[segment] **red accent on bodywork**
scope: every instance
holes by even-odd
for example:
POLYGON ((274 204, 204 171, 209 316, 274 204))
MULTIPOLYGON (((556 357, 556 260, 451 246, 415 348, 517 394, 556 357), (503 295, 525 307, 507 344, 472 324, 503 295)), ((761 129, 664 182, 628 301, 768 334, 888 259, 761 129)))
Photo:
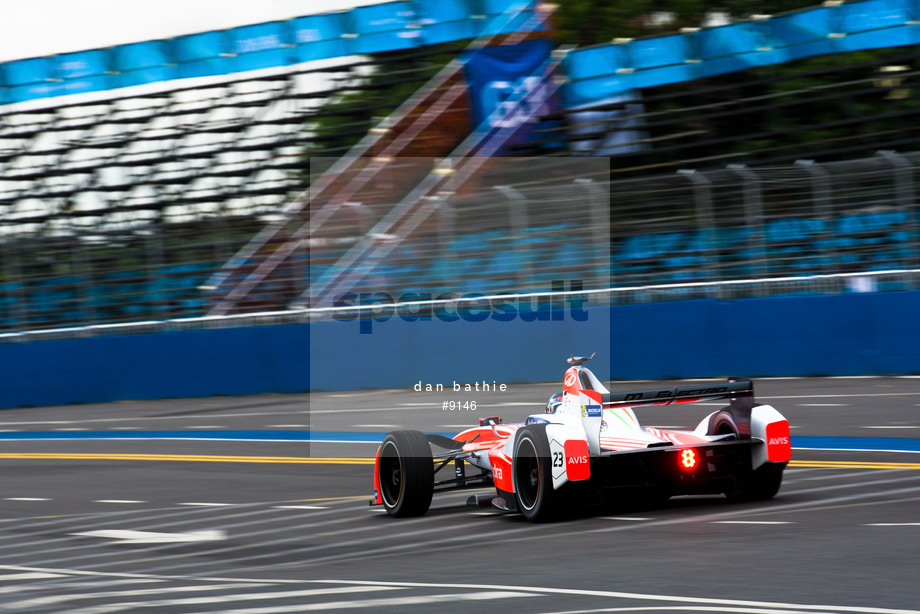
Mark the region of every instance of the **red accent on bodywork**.
POLYGON ((489 457, 492 467, 493 482, 497 489, 508 492, 514 492, 512 473, 512 466, 510 460, 504 453, 504 444, 503 443, 490 448, 489 457))
POLYGON ((570 367, 566 372, 564 378, 564 392, 571 394, 577 394, 581 389, 578 376, 578 369, 575 367, 570 367))
POLYGON ((461 443, 468 442, 461 448, 465 451, 475 451, 489 449, 497 442, 504 442, 518 427, 518 425, 493 425, 491 426, 475 427, 464 431, 454 436, 453 440, 461 443))
POLYGON ((700 437, 690 432, 685 432, 657 429, 653 427, 645 427, 646 432, 661 440, 673 443, 677 445, 690 445, 708 442, 706 438, 700 437))
POLYGON ((375 461, 374 476, 374 487, 375 491, 373 505, 383 505, 382 497, 380 492, 379 477, 379 460, 380 448, 378 448, 375 461))
POLYGON ((574 481, 585 480, 590 478, 590 472, 589 453, 587 441, 583 440, 567 440, 564 444, 564 453, 566 465, 566 473, 569 480, 574 481))
POLYGON ((768 462, 788 462, 791 458, 791 445, 789 424, 784 419, 767 425, 765 430, 768 462))

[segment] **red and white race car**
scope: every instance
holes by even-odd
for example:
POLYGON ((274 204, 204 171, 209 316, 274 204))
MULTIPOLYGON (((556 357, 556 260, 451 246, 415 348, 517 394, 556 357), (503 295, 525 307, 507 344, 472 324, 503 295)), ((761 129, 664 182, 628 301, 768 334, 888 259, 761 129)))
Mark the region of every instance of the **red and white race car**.
POLYGON ((621 499, 647 495, 663 500, 674 495, 721 494, 740 499, 769 499, 778 492, 791 452, 788 421, 772 406, 755 404, 752 381, 739 378, 705 385, 611 393, 584 364, 589 358, 571 356, 562 394, 552 396, 544 414, 531 415, 521 424, 503 424, 499 417, 481 418, 478 425, 452 437, 406 430, 387 433, 377 453, 374 476, 375 496, 370 505, 382 505, 390 515, 400 517, 423 515, 428 510, 434 492, 494 485, 496 493, 472 496, 467 503, 519 512, 534 522, 553 518, 570 502, 583 502, 585 494, 593 496, 619 495, 621 499), (633 409, 644 406, 714 401, 726 398, 728 405, 706 416, 693 431, 642 427, 633 409), (467 464, 479 471, 468 472, 467 464))

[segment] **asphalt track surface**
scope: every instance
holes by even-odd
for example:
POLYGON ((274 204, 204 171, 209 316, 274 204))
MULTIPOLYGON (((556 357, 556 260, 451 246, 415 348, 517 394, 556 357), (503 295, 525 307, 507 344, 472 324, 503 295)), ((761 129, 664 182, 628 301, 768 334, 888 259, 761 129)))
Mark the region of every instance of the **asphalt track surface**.
MULTIPOLYGON (((914 378, 758 379, 757 398, 782 410, 793 426, 793 460, 777 498, 763 503, 732 503, 720 497, 678 498, 654 508, 593 509, 555 524, 533 525, 516 515, 464 506, 468 492, 441 494, 426 517, 397 520, 370 506, 372 458, 382 433, 399 428, 452 433, 488 414, 513 422, 542 409, 555 384, 508 384, 507 391, 431 392, 400 390, 138 402, 5 410, 0 420, 0 612, 240 612, 470 612, 537 613, 612 612, 875 613, 920 611, 920 453, 920 391, 920 379, 914 378), (477 402, 476 410, 442 410, 444 401, 477 402)), ((645 425, 691 428, 714 407, 684 406, 639 409, 645 425)), ((660 387, 673 382, 614 382, 614 389, 660 387)))

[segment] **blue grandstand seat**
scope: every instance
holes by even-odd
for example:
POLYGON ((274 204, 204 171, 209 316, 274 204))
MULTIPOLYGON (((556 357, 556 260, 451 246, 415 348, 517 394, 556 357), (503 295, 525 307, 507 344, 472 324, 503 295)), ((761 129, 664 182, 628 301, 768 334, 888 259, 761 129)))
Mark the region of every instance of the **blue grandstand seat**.
POLYGON ((517 283, 476 276, 478 277, 467 278, 461 281, 460 290, 460 294, 481 294, 488 295, 512 291, 516 288, 517 283))
POLYGON ((126 308, 129 313, 150 310, 169 317, 190 317, 203 314, 208 304, 198 287, 206 281, 210 272, 220 265, 216 263, 186 263, 157 268, 154 280, 145 291, 145 286, 136 287, 135 291, 140 293, 139 306, 126 308))
POLYGON ((87 314, 82 310, 79 289, 87 284, 85 278, 78 276, 61 276, 41 280, 31 286, 28 292, 28 311, 31 319, 46 325, 60 325, 75 324, 82 319, 86 318, 87 314))
POLYGON ((828 246, 826 242, 827 222, 819 218, 781 218, 767 223, 764 228, 764 237, 768 267, 771 272, 780 273, 794 271, 805 273, 822 271, 833 263, 832 257, 827 254, 828 246))
POLYGON ((665 259, 664 262, 666 269, 661 281, 670 282, 693 281, 701 281, 707 277, 705 266, 708 262, 704 257, 696 255, 685 255, 665 259))
POLYGON ((149 301, 147 272, 138 270, 123 270, 104 275, 100 281, 99 286, 93 294, 93 308, 105 319, 114 319, 119 320, 132 319, 146 313, 150 306, 145 303, 149 301))
POLYGON ((657 234, 634 235, 626 239, 620 257, 625 260, 640 260, 657 257, 663 254, 680 251, 686 243, 689 237, 688 233, 663 233, 657 234))
POLYGON ((837 219, 834 228, 834 247, 839 253, 841 264, 874 270, 905 267, 913 257, 910 247, 912 238, 910 232, 904 229, 910 221, 910 215, 905 211, 866 211, 844 215, 837 219))
POLYGON ((460 272, 461 263, 456 263, 448 259, 436 259, 431 261, 425 269, 422 277, 426 284, 445 292, 449 291, 451 286, 450 282, 455 276, 459 276, 460 272))
POLYGON ((21 283, 15 282, 8 282, 4 283, 0 283, 0 328, 16 327, 20 322, 17 313, 22 306, 22 299, 23 287, 21 283))
POLYGON ((561 269, 580 269, 585 267, 589 262, 589 256, 586 249, 582 246, 572 242, 565 242, 559 246, 553 255, 552 261, 548 263, 551 267, 561 269))
POLYGON ((513 279, 521 272, 525 265, 525 259, 520 251, 510 248, 498 250, 487 263, 483 274, 490 277, 499 277, 513 279))
POLYGON ((657 283, 661 281, 661 276, 665 271, 667 258, 679 255, 686 247, 691 236, 690 233, 673 232, 630 236, 623 241, 620 251, 614 256, 612 264, 614 279, 644 283, 657 283))
POLYGON ((551 255, 559 242, 565 240, 565 235, 559 236, 558 231, 546 232, 544 228, 535 228, 531 229, 525 229, 512 243, 512 248, 519 248, 527 254, 526 258, 533 264, 535 269, 544 263, 551 255))
POLYGON ((722 228, 716 231, 715 240, 720 255, 719 270, 722 277, 735 279, 756 276, 762 269, 763 263, 758 260, 763 257, 755 245, 757 238, 755 229, 749 226, 722 228))

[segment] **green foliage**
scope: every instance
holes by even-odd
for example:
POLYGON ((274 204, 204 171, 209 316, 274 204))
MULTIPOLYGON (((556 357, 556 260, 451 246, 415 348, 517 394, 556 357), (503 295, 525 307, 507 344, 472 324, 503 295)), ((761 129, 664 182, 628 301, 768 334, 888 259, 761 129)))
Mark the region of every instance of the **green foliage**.
MULTIPOLYGON (((884 84, 878 68, 888 62, 907 66, 911 72, 920 69, 918 61, 901 59, 917 49, 895 48, 831 54, 643 91, 645 110, 651 114, 648 135, 653 146, 632 160, 621 160, 625 168, 657 169, 691 163, 718 166, 733 162, 768 163, 811 157, 827 160, 870 154, 877 148, 904 147, 904 136, 897 133, 916 123, 920 97, 908 87, 899 92, 884 84)), ((355 69, 306 125, 312 139, 304 156, 342 156, 381 118, 386 117, 459 52, 459 46, 429 48, 434 54, 394 52, 373 55, 374 66, 355 69)), ((554 19, 557 43, 582 46, 607 43, 616 38, 634 38, 667 34, 702 25, 710 12, 725 12, 734 20, 748 19, 753 13, 774 15, 818 6, 817 0, 724 0, 716 4, 697 0, 560 0, 554 19)))
MULTIPOLYGON (((920 109, 920 96, 911 89, 915 78, 903 78, 904 86, 899 88, 897 78, 881 71, 888 64, 906 66, 906 74, 920 69, 916 46, 832 54, 644 90, 642 95, 649 125, 647 136, 654 145, 642 153, 615 162, 623 171, 680 167, 688 163, 691 167, 723 166, 729 163, 784 163, 800 158, 815 158, 823 161, 871 155, 877 148, 910 148, 920 109)), ((732 21, 746 20, 753 14, 776 15, 820 6, 817 0, 724 0, 716 4, 691 0, 561 0, 556 16, 559 43, 583 46, 608 43, 615 38, 638 38, 679 32, 680 28, 702 26, 709 12, 727 13, 732 21)))
POLYGON ((747 19, 752 14, 778 14, 818 6, 820 2, 805 0, 724 0, 716 4, 702 0, 560 0, 555 19, 558 41, 562 44, 576 45, 580 47, 610 42, 613 38, 633 38, 672 33, 684 27, 700 27, 710 12, 726 12, 735 20, 747 19), (673 13, 673 21, 663 20, 657 17, 665 13, 673 13))
POLYGON ((339 156, 344 154, 355 144, 381 119, 388 116, 405 100, 414 93, 456 55, 456 49, 452 46, 439 45, 427 48, 425 53, 417 53, 407 56, 405 50, 373 54, 367 57, 367 62, 374 64, 355 67, 348 78, 340 81, 340 89, 324 102, 321 110, 312 117, 305 128, 314 136, 312 141, 305 151, 305 156, 339 156))

